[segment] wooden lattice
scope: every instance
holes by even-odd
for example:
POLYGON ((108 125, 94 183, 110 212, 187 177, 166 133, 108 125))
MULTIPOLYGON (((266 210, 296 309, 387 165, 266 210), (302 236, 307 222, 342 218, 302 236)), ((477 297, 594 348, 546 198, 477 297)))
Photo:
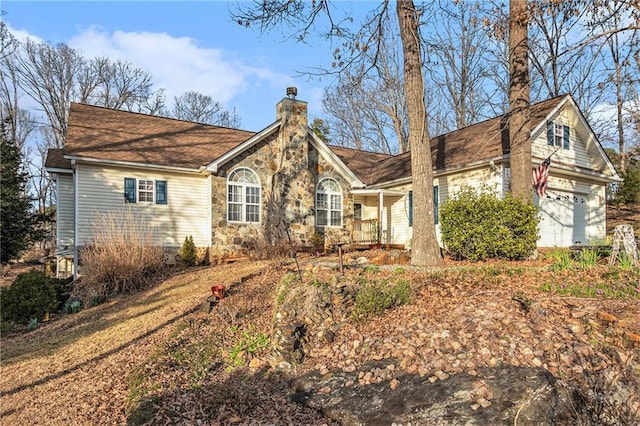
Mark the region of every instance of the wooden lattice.
POLYGON ((632 258, 634 266, 639 264, 639 256, 637 244, 635 239, 633 227, 628 224, 623 224, 621 225, 617 225, 614 230, 613 245, 609 263, 612 267, 618 258, 622 249, 631 260, 632 258))

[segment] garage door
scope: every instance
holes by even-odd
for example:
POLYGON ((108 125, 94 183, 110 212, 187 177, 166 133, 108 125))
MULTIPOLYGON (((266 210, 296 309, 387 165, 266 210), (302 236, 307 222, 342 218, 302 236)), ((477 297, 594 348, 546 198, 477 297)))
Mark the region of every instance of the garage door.
POLYGON ((586 235, 588 198, 586 195, 559 191, 549 191, 540 199, 536 197, 536 205, 540 208, 539 215, 540 220, 539 227, 539 232, 540 238, 538 241, 538 247, 566 247, 578 244, 587 244, 586 235))

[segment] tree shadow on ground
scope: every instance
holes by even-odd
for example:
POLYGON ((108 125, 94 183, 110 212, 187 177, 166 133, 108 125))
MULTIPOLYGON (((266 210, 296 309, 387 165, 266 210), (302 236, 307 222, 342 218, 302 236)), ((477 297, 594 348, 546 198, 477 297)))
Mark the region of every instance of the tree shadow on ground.
POLYGON ((128 417, 127 425, 160 424, 273 424, 279 425, 292 424, 302 425, 307 424, 339 425, 334 421, 325 417, 317 411, 291 401, 289 395, 291 391, 288 379, 277 373, 270 373, 265 370, 251 372, 246 369, 238 369, 228 375, 223 373, 224 364, 220 363, 218 369, 226 378, 219 381, 212 377, 211 382, 203 386, 195 386, 190 389, 178 388, 164 391, 157 395, 143 398, 128 417))

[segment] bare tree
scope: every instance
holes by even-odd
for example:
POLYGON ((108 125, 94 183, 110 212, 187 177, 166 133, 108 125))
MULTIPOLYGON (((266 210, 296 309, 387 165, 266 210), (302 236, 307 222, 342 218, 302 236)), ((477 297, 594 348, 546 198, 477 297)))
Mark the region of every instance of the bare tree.
POLYGON ((211 96, 193 91, 187 91, 183 95, 174 97, 174 103, 172 116, 179 119, 214 125, 236 128, 240 126, 240 118, 235 110, 229 111, 219 102, 213 100, 211 96))
POLYGON ((509 102, 510 106, 509 127, 511 182, 511 190, 514 196, 530 204, 533 200, 532 181, 532 149, 530 141, 530 89, 528 56, 529 52, 528 45, 528 15, 527 0, 511 0, 509 4, 509 49, 510 75, 509 102))
POLYGON ((78 95, 81 102, 102 106, 113 109, 119 109, 131 111, 137 111, 152 95, 152 78, 150 74, 128 62, 118 60, 114 61, 106 57, 98 57, 84 63, 77 79, 78 95))
POLYGON ((64 144, 64 138, 66 134, 68 107, 74 95, 74 77, 82 68, 82 59, 76 51, 63 44, 52 46, 46 43, 37 43, 28 39, 23 45, 15 60, 18 83, 23 91, 39 105, 54 132, 54 147, 61 148, 64 144))
POLYGON ((486 12, 481 3, 461 1, 457 2, 444 1, 436 4, 430 11, 432 18, 426 20, 427 29, 424 42, 430 51, 426 68, 439 93, 438 99, 447 104, 453 115, 447 129, 452 130, 467 126, 487 117, 493 110, 492 104, 493 98, 487 91, 490 74, 488 57, 490 45, 489 35, 485 26, 483 18, 486 12), (443 20, 447 25, 442 25, 443 20))
POLYGON ((337 143, 359 149, 395 154, 405 152, 409 149, 408 140, 407 108, 403 85, 402 70, 398 38, 393 34, 387 31, 379 45, 379 51, 365 51, 365 56, 370 55, 366 62, 358 63, 339 74, 337 84, 325 90, 323 98, 323 110, 331 116, 331 125, 337 143))
MULTIPOLYGON (((412 249, 412 263, 418 265, 431 265, 442 259, 436 237, 433 210, 433 181, 427 111, 425 103, 425 90, 422 72, 422 63, 418 12, 412 0, 398 0, 396 9, 403 52, 404 93, 407 101, 409 130, 408 137, 411 153, 414 202, 414 216, 422 219, 414 222, 412 249)), ((293 37, 303 40, 312 31, 317 30, 321 21, 328 24, 328 29, 320 34, 344 40, 343 48, 335 48, 334 53, 334 73, 353 68, 357 64, 373 60, 372 67, 379 58, 377 53, 387 30, 385 17, 389 5, 389 1, 383 1, 368 16, 365 21, 355 33, 349 26, 352 20, 351 15, 337 20, 333 13, 331 1, 319 1, 310 3, 300 0, 281 0, 266 2, 254 2, 248 7, 238 9, 233 15, 240 24, 248 26, 256 25, 263 31, 284 25, 292 29, 293 37)))
MULTIPOLYGON (((640 82, 640 68, 637 60, 640 43, 640 31, 636 29, 630 29, 618 30, 627 27, 627 23, 635 19, 640 19, 640 15, 637 10, 629 9, 620 9, 618 3, 604 2, 594 9, 589 27, 592 33, 602 35, 594 40, 594 42, 602 41, 607 55, 601 70, 603 80, 599 86, 603 93, 613 91, 615 98, 608 101, 614 105, 616 121, 616 130, 613 139, 617 141, 620 158, 620 172, 625 173, 627 166, 628 142, 625 133, 625 124, 633 121, 628 119, 625 105, 632 104, 637 100, 637 87, 640 82)), ((628 131, 633 132, 632 125, 628 131)))

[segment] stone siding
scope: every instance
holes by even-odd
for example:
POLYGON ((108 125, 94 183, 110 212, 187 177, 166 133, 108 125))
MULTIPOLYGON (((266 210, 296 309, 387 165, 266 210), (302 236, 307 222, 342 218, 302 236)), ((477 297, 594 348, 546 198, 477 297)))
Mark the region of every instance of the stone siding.
POLYGON ((353 207, 348 183, 335 169, 326 158, 322 157, 309 141, 306 113, 306 103, 285 99, 278 106, 278 115, 283 124, 277 132, 236 157, 219 170, 218 175, 212 177, 212 258, 234 256, 243 252, 243 248, 259 244, 277 245, 288 242, 289 236, 295 246, 311 247, 310 237, 316 232, 324 235, 326 245, 342 242, 349 242, 353 207), (227 176, 238 167, 246 167, 254 171, 259 177, 261 186, 261 223, 228 223, 227 218, 227 176), (340 183, 343 193, 343 226, 315 228, 315 190, 319 180, 330 176, 340 183))

